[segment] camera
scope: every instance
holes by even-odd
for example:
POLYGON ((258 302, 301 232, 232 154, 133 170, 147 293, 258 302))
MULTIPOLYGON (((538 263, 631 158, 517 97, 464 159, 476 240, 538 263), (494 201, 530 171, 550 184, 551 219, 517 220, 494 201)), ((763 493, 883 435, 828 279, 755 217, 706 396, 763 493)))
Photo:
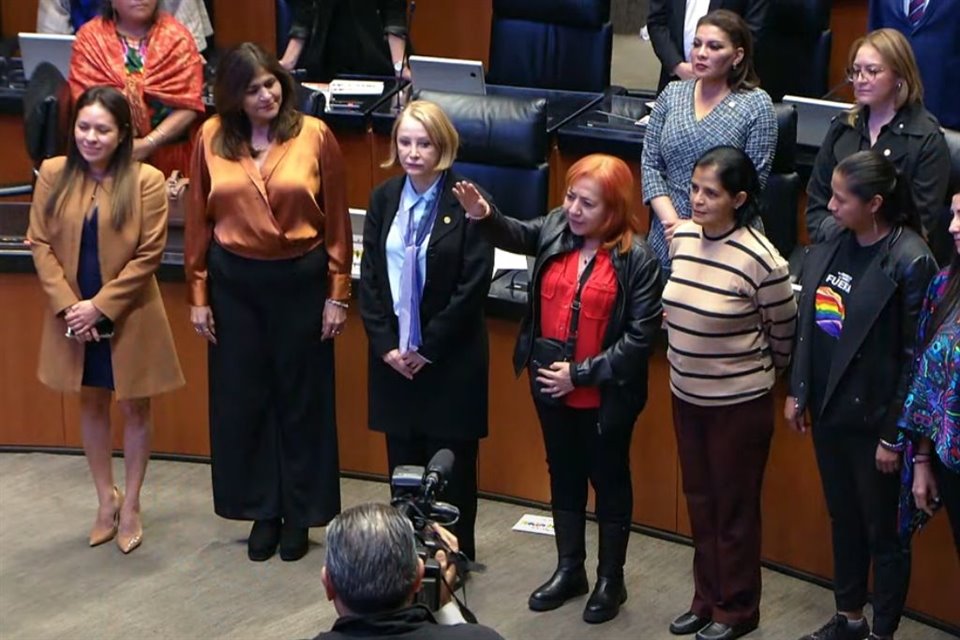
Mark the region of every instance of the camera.
POLYGON ((392 504, 411 521, 416 534, 418 554, 425 564, 425 572, 421 588, 415 600, 436 612, 440 607, 440 591, 443 578, 440 566, 435 557, 437 550, 445 551, 450 561, 457 563, 458 575, 462 575, 463 565, 460 554, 453 553, 441 539, 428 529, 430 522, 449 527, 459 520, 459 510, 456 506, 436 500, 443 490, 454 463, 453 453, 447 449, 442 449, 435 454, 426 467, 409 465, 398 465, 393 471, 391 478, 392 504))

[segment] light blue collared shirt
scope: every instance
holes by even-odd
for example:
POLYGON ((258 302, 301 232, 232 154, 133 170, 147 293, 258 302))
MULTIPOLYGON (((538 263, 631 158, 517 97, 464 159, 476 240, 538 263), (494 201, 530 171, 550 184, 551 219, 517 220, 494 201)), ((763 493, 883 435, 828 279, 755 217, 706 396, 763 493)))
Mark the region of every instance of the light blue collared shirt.
MULTIPOLYGON (((399 304, 400 284, 404 253, 403 235, 407 223, 408 213, 412 206, 414 230, 418 226, 423 218, 429 213, 426 207, 426 201, 432 201, 434 196, 438 198, 443 194, 436 194, 442 174, 431 184, 423 194, 419 194, 408 177, 405 181, 402 191, 397 212, 387 236, 385 248, 388 277, 395 315, 399 315, 399 304)), ((427 235, 417 254, 421 282, 426 282, 426 255, 432 230, 427 235)))

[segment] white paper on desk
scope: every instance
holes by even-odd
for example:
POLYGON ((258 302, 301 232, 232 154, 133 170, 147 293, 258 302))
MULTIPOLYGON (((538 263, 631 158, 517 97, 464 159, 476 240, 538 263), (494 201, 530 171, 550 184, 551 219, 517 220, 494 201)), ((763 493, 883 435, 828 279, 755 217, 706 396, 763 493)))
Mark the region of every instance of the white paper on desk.
POLYGON ((331 94, 359 95, 373 95, 378 96, 383 93, 384 86, 384 82, 380 81, 354 80, 335 79, 329 85, 329 90, 331 94))
POLYGON ((528 266, 526 255, 512 253, 495 248, 494 263, 494 273, 503 270, 522 270, 526 271, 528 266))
POLYGON ((553 519, 549 516, 542 516, 530 514, 524 514, 521 518, 512 528, 515 531, 532 533, 553 536, 555 536, 553 519))

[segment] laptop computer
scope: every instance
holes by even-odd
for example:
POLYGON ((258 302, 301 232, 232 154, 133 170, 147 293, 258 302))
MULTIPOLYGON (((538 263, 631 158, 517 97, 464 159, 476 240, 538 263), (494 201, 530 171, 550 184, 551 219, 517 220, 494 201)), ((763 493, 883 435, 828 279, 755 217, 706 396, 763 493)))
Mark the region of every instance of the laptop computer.
POLYGON ((483 65, 480 60, 471 60, 411 55, 409 60, 414 90, 427 90, 480 95, 486 95, 483 65))
POLYGON ((829 101, 806 97, 789 95, 784 95, 782 102, 786 104, 792 104, 796 108, 798 117, 797 128, 797 144, 802 146, 817 147, 821 145, 833 119, 854 106, 854 104, 829 101))
POLYGON ((44 62, 48 62, 52 64, 60 71, 64 78, 68 77, 73 43, 75 39, 75 35, 48 34, 21 32, 18 36, 25 77, 29 80, 37 66, 44 62))

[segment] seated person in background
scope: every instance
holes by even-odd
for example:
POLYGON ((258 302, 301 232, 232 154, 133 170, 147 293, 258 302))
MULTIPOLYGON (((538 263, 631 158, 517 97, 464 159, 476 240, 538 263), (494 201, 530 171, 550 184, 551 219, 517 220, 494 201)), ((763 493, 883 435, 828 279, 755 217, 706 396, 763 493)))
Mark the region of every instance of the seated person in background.
MULTIPOLYGON (((410 640, 442 638, 446 640, 503 640, 500 635, 486 626, 466 623, 445 585, 440 586, 441 609, 434 613, 421 604, 413 604, 424 574, 424 563, 417 555, 414 529, 408 518, 392 506, 370 503, 348 508, 331 521, 326 530, 326 558, 321 577, 328 600, 333 602, 339 617, 330 631, 319 634, 314 640, 331 640, 347 638, 400 637, 410 640)), ((436 554, 446 584, 452 584, 456 578, 456 565, 449 563, 443 550, 436 554)), ((437 525, 436 532, 451 550, 457 551, 457 539, 437 525)))
MULTIPOLYGON (((675 227, 691 217, 690 186, 695 161, 706 151, 717 146, 732 146, 743 150, 754 163, 762 189, 770 172, 777 141, 777 121, 770 96, 761 89, 753 64, 754 47, 749 27, 739 15, 727 10, 716 10, 699 19, 693 47, 694 79, 670 83, 658 97, 645 134, 642 155, 642 178, 643 200, 652 210, 650 231, 647 240, 661 262, 663 280, 668 280, 670 265, 669 248, 675 227)), ((758 228, 763 227, 757 218, 752 224, 758 228)))
POLYGON ((818 152, 807 187, 806 225, 811 243, 826 241, 840 225, 828 209, 831 193, 831 180, 837 163, 858 151, 874 148, 894 164, 899 175, 908 181, 912 198, 926 234, 936 227, 936 218, 946 201, 949 179, 950 159, 944 136, 936 119, 923 105, 924 90, 912 49, 902 34, 892 29, 879 29, 854 42, 849 57, 848 80, 852 85, 857 104, 849 113, 834 119, 818 152))
POLYGON ((384 76, 400 75, 409 78, 409 69, 404 67, 407 32, 405 0, 289 0, 293 16, 290 38, 280 63, 289 70, 296 68, 306 68, 306 80, 328 82, 338 75, 349 74, 384 76))
POLYGON ((187 173, 193 145, 188 129, 205 110, 201 97, 203 77, 202 61, 192 37, 183 25, 166 13, 159 10, 158 0, 112 0, 104 4, 100 15, 86 24, 78 31, 70 66, 69 81, 72 96, 75 100, 86 88, 98 85, 112 86, 122 91, 130 103, 134 118, 134 160, 149 162, 168 176, 175 169, 187 173))
POLYGON ((770 0, 650 0, 647 22, 647 28, 654 51, 662 66, 658 89, 658 93, 672 80, 689 80, 695 78, 691 54, 694 38, 699 20, 710 11, 718 9, 727 9, 742 16, 750 27, 755 49, 758 44, 770 0))
POLYGON ((870 30, 892 28, 902 33, 912 46, 925 89, 925 105, 938 119, 943 126, 954 129, 960 129, 960 86, 956 75, 960 60, 960 0, 870 0, 868 26, 870 30))
MULTIPOLYGON (((37 31, 41 33, 58 33, 67 34, 76 32, 87 22, 99 15, 103 0, 39 0, 37 14, 37 31)), ((193 37, 199 51, 203 51, 207 45, 206 38, 213 35, 213 28, 203 0, 161 0, 160 9, 169 13, 189 30, 193 37)))

